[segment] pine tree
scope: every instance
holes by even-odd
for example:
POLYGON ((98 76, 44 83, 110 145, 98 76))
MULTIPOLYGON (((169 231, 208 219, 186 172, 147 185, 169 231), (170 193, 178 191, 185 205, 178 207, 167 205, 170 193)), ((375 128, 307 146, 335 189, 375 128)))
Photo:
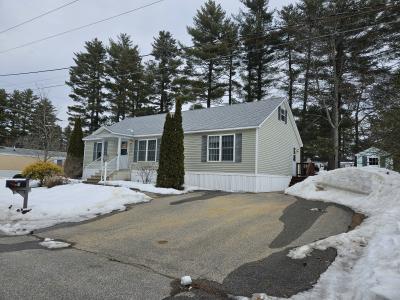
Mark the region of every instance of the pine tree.
POLYGON ((71 97, 75 104, 68 107, 69 120, 72 121, 76 118, 80 118, 83 122, 83 126, 92 132, 99 128, 104 123, 105 119, 104 114, 107 108, 105 103, 104 86, 106 50, 101 41, 95 39, 85 43, 85 52, 76 53, 74 58, 75 66, 71 67, 69 71, 70 79, 67 83, 72 89, 71 97))
POLYGON ((158 36, 154 38, 152 54, 154 56, 154 60, 149 62, 148 67, 148 72, 151 77, 151 81, 150 85, 151 89, 151 102, 156 106, 159 113, 169 112, 173 105, 173 100, 176 95, 178 87, 176 81, 179 74, 179 67, 182 63, 180 57, 181 53, 177 46, 177 42, 168 31, 160 31, 158 36))
POLYGON ((9 127, 8 129, 10 116, 9 107, 9 97, 5 90, 4 89, 0 89, 0 145, 4 145, 6 142, 9 136, 9 127))
POLYGON ((188 63, 191 68, 192 78, 191 84, 192 86, 191 91, 194 97, 193 101, 197 100, 202 101, 206 100, 207 107, 211 107, 211 103, 220 101, 224 95, 225 89, 225 84, 222 80, 223 72, 225 67, 222 60, 218 57, 225 54, 225 48, 221 40, 225 32, 226 26, 226 14, 220 5, 211 0, 209 0, 198 10, 194 19, 194 23, 193 27, 187 27, 187 30, 192 39, 193 47, 186 48, 185 53, 188 63))
POLYGON ((240 81, 237 77, 240 65, 240 60, 239 51, 240 47, 239 30, 238 25, 228 18, 225 22, 225 31, 222 39, 222 43, 225 48, 223 51, 225 56, 224 59, 227 78, 228 104, 231 105, 238 102, 238 99, 241 95, 241 85, 240 81))
POLYGON ((14 138, 14 139, 18 137, 21 141, 28 136, 32 129, 32 117, 33 111, 38 100, 38 97, 34 94, 32 90, 28 89, 23 91, 15 90, 10 96, 9 102, 10 104, 9 112, 10 122, 10 133, 14 138))
POLYGON ((143 72, 144 72, 138 47, 137 45, 133 46, 131 39, 128 34, 119 34, 117 41, 110 39, 110 45, 107 50, 109 56, 106 65, 107 80, 106 87, 108 91, 107 97, 110 105, 111 115, 112 121, 117 122, 129 115, 134 116, 139 114, 138 110, 142 105, 144 99, 140 91, 143 89, 143 72))
POLYGON ((262 100, 268 93, 268 89, 274 80, 272 76, 275 72, 275 67, 272 65, 275 60, 275 50, 273 45, 276 44, 276 37, 269 29, 272 25, 273 17, 273 13, 268 11, 268 0, 241 0, 245 7, 246 11, 241 11, 239 16, 240 34, 242 35, 244 55, 243 59, 244 69, 243 82, 244 80, 245 100, 248 102, 262 100))
POLYGON ((78 178, 82 176, 84 149, 83 134, 81 125, 81 121, 78 117, 75 121, 74 127, 69 140, 68 148, 67 152, 67 156, 64 167, 64 171, 67 176, 73 178, 78 178))
POLYGON ((159 165, 157 179, 157 187, 172 188, 182 190, 184 182, 184 141, 183 143, 184 135, 182 125, 181 104, 181 100, 177 98, 175 114, 167 113, 161 142, 159 165))
POLYGON ((297 7, 292 4, 283 7, 279 14, 280 21, 278 25, 282 26, 278 34, 279 35, 279 39, 278 43, 282 45, 278 47, 279 58, 287 62, 284 67, 285 80, 282 88, 287 94, 289 106, 292 107, 295 100, 296 94, 295 83, 298 78, 299 73, 299 68, 298 63, 299 59, 299 55, 298 51, 299 45, 296 45, 296 39, 298 39, 298 28, 297 24, 301 22, 300 13, 297 7))
POLYGON ((180 190, 184 189, 183 188, 185 171, 184 170, 184 134, 182 120, 182 107, 181 100, 178 98, 176 102, 175 112, 174 116, 175 142, 174 144, 175 148, 175 169, 174 184, 173 188, 180 190))
POLYGON ((172 152, 173 148, 174 137, 173 134, 173 118, 171 114, 167 112, 166 116, 163 132, 161 140, 160 151, 159 163, 157 175, 157 181, 156 183, 157 187, 172 187, 173 183, 173 167, 174 169, 173 162, 173 156, 176 154, 172 152))

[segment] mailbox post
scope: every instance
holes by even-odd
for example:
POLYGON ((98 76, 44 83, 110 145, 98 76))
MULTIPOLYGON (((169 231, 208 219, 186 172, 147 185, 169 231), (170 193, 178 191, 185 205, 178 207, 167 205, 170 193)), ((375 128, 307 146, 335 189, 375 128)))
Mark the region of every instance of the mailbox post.
POLYGON ((6 187, 12 190, 13 194, 17 194, 16 193, 20 194, 23 198, 23 207, 20 211, 24 214, 32 210, 27 208, 28 204, 28 195, 31 190, 29 186, 29 179, 9 179, 11 180, 6 180, 6 187))

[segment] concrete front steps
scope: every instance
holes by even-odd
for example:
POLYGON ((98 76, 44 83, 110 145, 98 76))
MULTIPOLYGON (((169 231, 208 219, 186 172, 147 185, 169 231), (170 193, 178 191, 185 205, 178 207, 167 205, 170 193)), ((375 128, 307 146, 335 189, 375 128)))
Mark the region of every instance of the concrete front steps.
MULTIPOLYGON (((107 176, 107 180, 130 180, 131 178, 131 171, 129 170, 118 170, 120 171, 115 171, 109 176, 107 176)), ((95 174, 87 178, 85 182, 84 180, 84 183, 94 184, 98 184, 101 179, 101 174, 100 172, 96 172, 95 174)))

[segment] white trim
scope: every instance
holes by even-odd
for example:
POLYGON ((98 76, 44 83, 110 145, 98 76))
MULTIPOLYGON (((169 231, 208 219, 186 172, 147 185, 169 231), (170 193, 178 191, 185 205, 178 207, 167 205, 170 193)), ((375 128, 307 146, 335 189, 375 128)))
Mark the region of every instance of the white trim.
POLYGON ((88 137, 84 137, 82 140, 86 141, 86 140, 90 141, 91 140, 96 140, 104 138, 105 137, 95 137, 95 136, 102 131, 99 130, 105 130, 114 135, 120 136, 123 137, 134 137, 133 135, 117 133, 112 131, 104 126, 101 127, 95 131, 90 135, 88 137), (92 136, 94 137, 91 137, 92 136))
POLYGON ((236 142, 236 134, 234 133, 231 133, 227 134, 223 134, 207 135, 207 162, 210 163, 235 163, 235 152, 236 142), (225 136, 233 136, 233 160, 222 160, 222 137, 225 136), (219 137, 219 160, 217 161, 210 161, 209 158, 209 137, 219 137))
POLYGON ((258 166, 259 156, 258 158, 259 152, 259 128, 257 128, 256 131, 256 137, 255 154, 255 173, 257 176, 258 172, 258 166))
POLYGON ((118 139, 117 154, 117 171, 121 170, 120 169, 120 165, 121 149, 121 145, 122 139, 120 136, 118 139))
POLYGON ((157 146, 158 140, 156 139, 137 139, 138 143, 137 156, 137 163, 142 162, 157 162, 157 146), (155 141, 155 159, 150 161, 148 159, 148 147, 149 141, 155 141), (141 141, 146 141, 146 156, 145 160, 139 160, 139 151, 140 147, 139 145, 141 141))

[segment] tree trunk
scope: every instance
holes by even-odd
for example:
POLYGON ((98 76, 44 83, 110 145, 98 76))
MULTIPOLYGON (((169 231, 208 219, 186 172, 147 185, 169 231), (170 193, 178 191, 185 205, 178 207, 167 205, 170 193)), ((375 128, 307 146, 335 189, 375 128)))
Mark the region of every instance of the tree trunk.
POLYGON ((207 99, 207 108, 210 108, 211 106, 212 87, 212 80, 213 66, 213 62, 211 59, 208 65, 208 82, 207 99))
MULTIPOLYGON (((289 44, 288 53, 288 67, 289 77, 288 96, 288 100, 290 108, 292 108, 293 100, 293 88, 294 76, 292 66, 292 50, 290 45, 289 44)), ((288 35, 287 42, 291 41, 288 35)))
POLYGON ((257 69, 257 101, 261 101, 262 99, 263 94, 262 91, 262 78, 263 72, 262 53, 259 57, 259 59, 257 69))
POLYGON ((229 91, 228 90, 229 96, 228 94, 229 105, 232 105, 232 89, 233 83, 232 85, 233 75, 233 56, 231 55, 229 59, 229 91))

